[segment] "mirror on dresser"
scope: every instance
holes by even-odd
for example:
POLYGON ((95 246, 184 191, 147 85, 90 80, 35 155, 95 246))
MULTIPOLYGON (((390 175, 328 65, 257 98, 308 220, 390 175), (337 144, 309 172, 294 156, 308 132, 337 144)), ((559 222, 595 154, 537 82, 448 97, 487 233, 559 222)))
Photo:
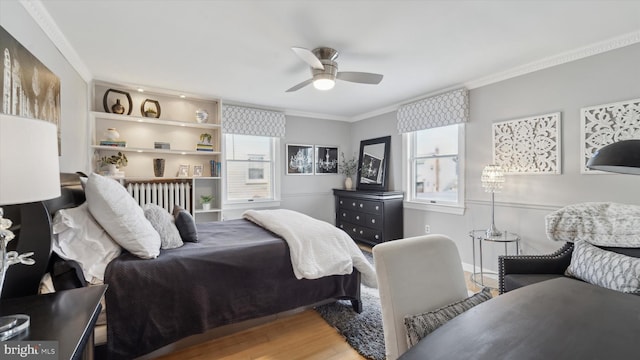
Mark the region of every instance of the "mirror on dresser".
POLYGON ((365 140, 361 141, 359 154, 357 184, 356 188, 359 190, 371 190, 386 191, 388 186, 388 162, 390 150, 390 146, 391 136, 365 140))

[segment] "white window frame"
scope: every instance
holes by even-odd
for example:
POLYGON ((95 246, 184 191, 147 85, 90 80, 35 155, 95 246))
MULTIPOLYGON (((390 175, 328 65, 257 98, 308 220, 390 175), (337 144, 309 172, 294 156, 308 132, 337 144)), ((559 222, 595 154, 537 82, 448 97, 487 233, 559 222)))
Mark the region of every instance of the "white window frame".
MULTIPOLYGON (((223 200, 223 210, 236 210, 260 208, 264 208, 279 207, 281 202, 281 162, 280 137, 271 137, 271 144, 272 166, 270 167, 271 177, 273 179, 272 186, 272 191, 273 197, 270 199, 256 199, 234 200, 229 200, 227 192, 227 174, 223 174, 224 193, 223 200)), ((226 135, 236 135, 234 134, 223 134, 222 138, 223 144, 222 148, 226 150, 226 135)), ((222 154, 222 158, 226 169, 227 161, 226 154, 222 154)))
POLYGON ((428 200, 420 200, 415 197, 414 190, 412 183, 415 177, 414 170, 415 172, 414 160, 416 148, 415 139, 415 132, 404 133, 402 136, 403 147, 402 145, 402 182, 405 195, 404 207, 410 209, 439 212, 459 215, 463 215, 465 210, 465 124, 458 124, 458 164, 459 168, 458 189, 458 197, 457 202, 428 200))

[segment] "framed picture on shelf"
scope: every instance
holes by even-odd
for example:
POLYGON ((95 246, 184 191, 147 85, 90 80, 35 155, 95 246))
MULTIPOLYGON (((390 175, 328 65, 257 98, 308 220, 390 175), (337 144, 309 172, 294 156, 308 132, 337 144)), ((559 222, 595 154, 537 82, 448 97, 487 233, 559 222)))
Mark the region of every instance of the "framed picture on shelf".
POLYGON ((286 175, 313 175, 314 167, 313 145, 287 144, 286 149, 286 164, 287 168, 286 175))
POLYGON ((338 147, 315 145, 315 175, 333 175, 338 174, 338 157, 339 151, 338 147))
POLYGON ((196 177, 201 177, 203 173, 203 165, 194 165, 193 168, 193 176, 196 177))
POLYGON ((179 168, 177 176, 180 177, 188 177, 189 175, 189 165, 184 164, 180 164, 182 165, 179 165, 179 168))

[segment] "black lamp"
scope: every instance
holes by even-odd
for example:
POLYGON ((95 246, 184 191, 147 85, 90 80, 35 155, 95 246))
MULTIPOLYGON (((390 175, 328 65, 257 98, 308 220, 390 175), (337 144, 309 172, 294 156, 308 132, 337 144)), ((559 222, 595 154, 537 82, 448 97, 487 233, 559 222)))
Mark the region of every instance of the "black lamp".
POLYGON ((640 175, 640 140, 623 140, 605 146, 597 150, 587 163, 587 167, 591 169, 626 174, 631 174, 640 175))

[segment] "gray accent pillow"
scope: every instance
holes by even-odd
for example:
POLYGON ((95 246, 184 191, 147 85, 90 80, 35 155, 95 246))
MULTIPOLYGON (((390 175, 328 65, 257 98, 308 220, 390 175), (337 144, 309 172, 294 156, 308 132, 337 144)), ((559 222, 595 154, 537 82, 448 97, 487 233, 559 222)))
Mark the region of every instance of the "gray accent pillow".
POLYGON ((407 343, 409 348, 415 345, 423 338, 450 320, 477 305, 492 298, 490 289, 485 287, 482 291, 472 296, 430 312, 414 315, 405 315, 404 322, 407 334, 407 343))
POLYGON ((198 236, 194 218, 192 216, 189 212, 176 205, 173 210, 173 215, 175 219, 175 224, 183 241, 186 242, 198 242, 198 236))
POLYGON ((171 249, 183 246, 183 242, 179 232, 174 222, 174 217, 165 209, 153 203, 148 203, 143 206, 144 214, 147 219, 151 223, 155 230, 159 233, 161 241, 161 249, 171 249))
POLYGON ((565 272, 566 275, 574 277, 589 283, 610 289, 626 293, 640 294, 640 259, 601 249, 585 241, 575 241, 570 265, 565 272))

